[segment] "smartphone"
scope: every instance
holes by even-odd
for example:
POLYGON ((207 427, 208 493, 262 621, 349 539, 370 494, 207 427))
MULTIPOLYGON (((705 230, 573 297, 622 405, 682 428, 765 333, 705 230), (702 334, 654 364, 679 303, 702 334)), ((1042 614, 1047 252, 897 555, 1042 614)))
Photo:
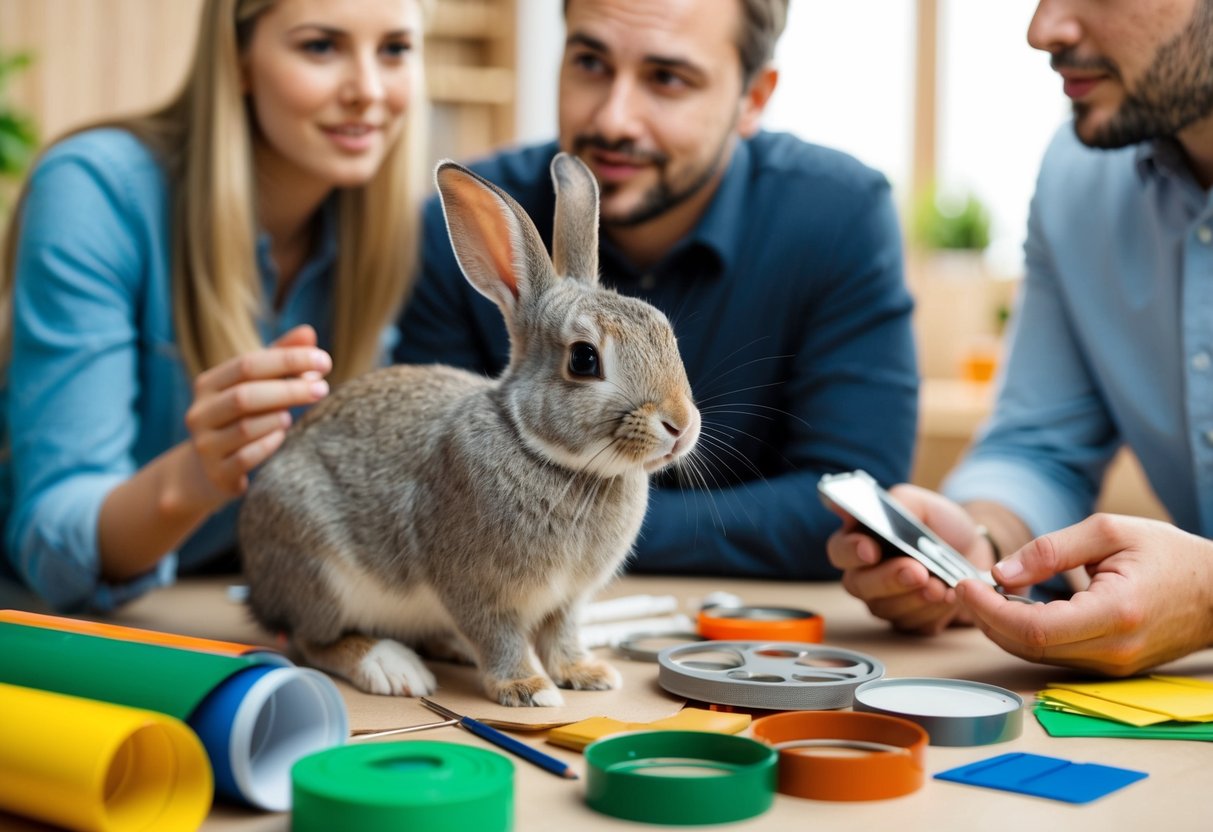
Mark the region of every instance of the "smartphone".
POLYGON ((906 555, 918 561, 949 587, 955 587, 962 579, 975 578, 997 588, 990 572, 980 570, 923 524, 907 509, 899 503, 868 474, 860 469, 852 472, 822 475, 817 489, 823 501, 855 519, 862 529, 880 543, 885 555, 906 555))

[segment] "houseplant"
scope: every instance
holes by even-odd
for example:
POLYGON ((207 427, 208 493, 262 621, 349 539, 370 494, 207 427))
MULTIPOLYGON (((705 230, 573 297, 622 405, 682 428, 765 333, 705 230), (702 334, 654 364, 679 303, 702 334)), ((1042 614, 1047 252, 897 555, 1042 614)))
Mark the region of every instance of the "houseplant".
POLYGON ((27 68, 33 60, 28 53, 0 53, 0 217, 4 214, 7 202, 6 191, 23 173, 35 154, 38 144, 37 130, 32 119, 12 103, 9 94, 9 84, 12 77, 27 68))
POLYGON ((988 246, 990 238, 990 215, 982 201, 972 193, 951 193, 932 188, 923 195, 915 207, 913 219, 913 236, 918 245, 929 250, 961 250, 981 252, 988 246))
POLYGON ((1003 286, 987 271, 984 253, 990 241, 991 216, 983 202, 973 193, 930 188, 912 205, 906 234, 911 244, 908 265, 916 300, 916 314, 921 365, 925 375, 987 381, 995 374, 1001 347, 1001 332, 1006 313, 1003 286))

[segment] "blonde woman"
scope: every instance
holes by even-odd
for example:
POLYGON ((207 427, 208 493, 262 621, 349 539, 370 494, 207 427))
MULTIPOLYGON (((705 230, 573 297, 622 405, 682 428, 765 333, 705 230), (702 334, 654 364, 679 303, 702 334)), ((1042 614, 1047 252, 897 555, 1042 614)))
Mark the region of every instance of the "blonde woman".
POLYGON ((233 563, 234 511, 252 470, 278 448, 295 410, 324 397, 329 386, 385 360, 396 338, 392 321, 412 274, 419 140, 421 0, 205 0, 192 70, 178 97, 156 112, 79 131, 46 150, 33 172, 6 236, 2 291, 7 469, 2 472, 6 566, 56 608, 105 610, 216 561, 233 563))

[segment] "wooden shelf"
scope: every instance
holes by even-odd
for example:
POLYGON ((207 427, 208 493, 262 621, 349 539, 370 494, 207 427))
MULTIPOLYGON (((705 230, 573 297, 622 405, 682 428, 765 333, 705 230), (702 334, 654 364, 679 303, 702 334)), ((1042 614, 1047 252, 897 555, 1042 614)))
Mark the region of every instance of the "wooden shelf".
POLYGON ((514 28, 511 20, 504 19, 503 10, 499 4, 474 0, 444 0, 437 4, 427 30, 427 36, 431 38, 480 38, 487 39, 511 36, 514 28))
POLYGON ((515 103, 517 95, 516 52, 516 0, 438 0, 433 9, 426 36, 426 55, 427 91, 435 112, 431 127, 431 156, 464 159, 483 155, 515 141, 515 103))
POLYGON ((430 98, 436 103, 469 104, 508 106, 514 104, 515 74, 510 68, 493 67, 440 66, 431 70, 427 79, 430 98))

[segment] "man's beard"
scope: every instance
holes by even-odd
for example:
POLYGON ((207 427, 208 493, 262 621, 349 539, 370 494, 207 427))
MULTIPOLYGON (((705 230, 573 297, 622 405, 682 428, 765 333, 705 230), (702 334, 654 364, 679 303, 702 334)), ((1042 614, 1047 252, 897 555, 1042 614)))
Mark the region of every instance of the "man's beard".
MULTIPOLYGON (((688 200, 711 182, 718 172, 732 135, 731 131, 725 133, 712 158, 701 170, 694 171, 690 181, 681 187, 670 180, 669 157, 661 152, 638 150, 632 140, 608 141, 600 135, 584 135, 574 138, 573 155, 584 156, 587 149, 592 148, 627 156, 634 163, 652 165, 657 173, 657 183, 642 195, 640 204, 626 214, 615 216, 601 215, 601 223, 605 226, 627 228, 641 225, 662 215, 688 200)), ((608 197, 615 188, 610 185, 602 185, 603 195, 608 197)))
MULTIPOLYGON (((1126 89, 1126 97, 1111 119, 1087 138, 1079 137, 1086 145, 1101 148, 1116 148, 1154 139, 1175 136, 1178 132, 1213 112, 1213 2, 1203 0, 1194 11, 1192 20, 1177 36, 1159 48, 1153 60, 1133 90, 1126 89)), ((1053 68, 1099 68, 1119 78, 1119 69, 1108 59, 1083 60, 1066 50, 1053 56, 1053 68)), ((1077 124, 1090 112, 1090 106, 1076 101, 1073 106, 1077 124)))

